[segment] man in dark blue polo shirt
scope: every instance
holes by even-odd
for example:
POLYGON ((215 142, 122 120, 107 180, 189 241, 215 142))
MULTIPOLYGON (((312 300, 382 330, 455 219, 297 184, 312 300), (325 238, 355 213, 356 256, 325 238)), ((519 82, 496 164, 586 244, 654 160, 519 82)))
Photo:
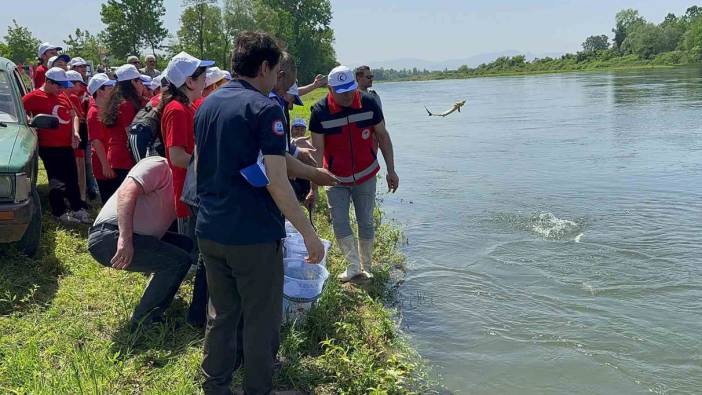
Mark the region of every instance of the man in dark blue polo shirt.
POLYGON ((283 111, 268 95, 276 82, 281 51, 272 37, 264 33, 241 33, 235 44, 232 67, 238 78, 218 90, 207 98, 199 109, 195 121, 197 156, 197 194, 200 204, 196 229, 200 249, 205 261, 212 316, 207 326, 202 367, 206 378, 203 388, 206 394, 228 394, 233 372, 241 363, 242 350, 238 349, 236 340, 239 323, 243 319, 244 390, 248 394, 268 394, 272 389, 273 358, 277 348, 282 311, 283 268, 281 239, 285 237, 283 214, 303 235, 308 252, 308 263, 318 263, 324 256, 323 245, 298 203, 288 180, 285 152, 286 144, 283 111), (267 180, 243 176, 241 170, 256 164, 262 154, 267 180))

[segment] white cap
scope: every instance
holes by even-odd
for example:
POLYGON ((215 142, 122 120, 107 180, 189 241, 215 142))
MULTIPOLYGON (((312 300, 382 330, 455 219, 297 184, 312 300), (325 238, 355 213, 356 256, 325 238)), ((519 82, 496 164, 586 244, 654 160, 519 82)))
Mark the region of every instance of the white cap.
POLYGON ((85 82, 81 74, 78 72, 74 70, 68 70, 70 71, 66 71, 66 75, 69 81, 74 82, 79 82, 85 84, 85 82))
POLYGON ((151 83, 150 88, 152 91, 157 89, 161 87, 162 80, 163 78, 163 74, 160 74, 152 79, 151 83))
POLYGON ((150 83, 151 79, 149 76, 141 74, 135 66, 131 64, 125 64, 115 69, 115 73, 118 82, 139 79, 144 83, 150 83))
POLYGON ((300 97, 299 93, 299 89, 297 83, 295 83, 288 89, 287 94, 293 95, 295 100, 293 104, 298 105, 300 106, 304 105, 304 104, 300 97))
POLYGON ((357 89, 357 85, 354 74, 352 70, 346 66, 340 65, 331 70, 328 77, 328 85, 337 93, 343 93, 353 91, 357 89))
POLYGON ((293 121, 292 126, 295 127, 300 126, 305 127, 307 126, 306 123, 305 119, 301 118, 295 118, 293 121))
POLYGON ((110 79, 108 75, 104 73, 98 73, 93 76, 88 82, 87 91, 90 95, 92 95, 103 86, 114 86, 117 81, 110 79))
POLYGON ((207 69, 205 81, 205 87, 209 87, 211 85, 218 82, 227 77, 227 73, 224 71, 217 67, 212 67, 207 69))
POLYGON ((213 65, 215 61, 201 60, 190 55, 185 52, 181 52, 173 57, 170 61, 164 73, 169 82, 176 87, 179 87, 183 85, 188 77, 192 76, 199 67, 208 67, 213 65))
POLYGON ((45 73, 45 77, 47 80, 51 80, 56 82, 60 84, 64 88, 69 88, 73 87, 73 85, 68 78, 65 71, 61 68, 57 67, 52 67, 45 73))
POLYGON ((87 66, 88 63, 81 57, 75 57, 71 59, 69 63, 69 66, 74 67, 83 66, 87 66))
POLYGON ((70 56, 69 56, 65 54, 61 54, 61 55, 54 56, 48 59, 47 65, 49 68, 53 67, 53 64, 58 60, 64 60, 67 64, 71 60, 70 56))
POLYGON ((38 48, 38 57, 40 58, 44 55, 46 51, 51 50, 55 50, 59 51, 63 49, 62 47, 51 44, 47 42, 43 42, 45 43, 40 44, 38 48))

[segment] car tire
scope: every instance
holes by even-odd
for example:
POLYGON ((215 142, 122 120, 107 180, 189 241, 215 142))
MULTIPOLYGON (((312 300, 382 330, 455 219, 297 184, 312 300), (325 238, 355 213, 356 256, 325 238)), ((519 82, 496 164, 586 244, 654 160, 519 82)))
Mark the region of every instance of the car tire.
POLYGON ((41 202, 35 185, 32 189, 32 203, 33 207, 32 214, 32 218, 23 236, 17 243, 17 248, 29 257, 35 256, 38 250, 41 238, 42 217, 41 202))

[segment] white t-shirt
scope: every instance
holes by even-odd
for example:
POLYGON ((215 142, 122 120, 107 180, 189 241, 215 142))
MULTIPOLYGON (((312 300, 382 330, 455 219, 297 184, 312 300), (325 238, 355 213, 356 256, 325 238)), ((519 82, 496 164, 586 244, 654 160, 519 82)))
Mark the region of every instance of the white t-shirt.
MULTIPOLYGON (((142 159, 131 169, 127 176, 140 184, 145 193, 138 196, 134 212, 133 227, 133 232, 140 235, 156 237, 160 239, 166 232, 176 217, 173 197, 174 195, 172 173, 166 158, 155 156, 142 159)), ((116 191, 102 208, 95 221, 94 225, 105 223, 117 224, 117 203, 118 195, 116 191)))

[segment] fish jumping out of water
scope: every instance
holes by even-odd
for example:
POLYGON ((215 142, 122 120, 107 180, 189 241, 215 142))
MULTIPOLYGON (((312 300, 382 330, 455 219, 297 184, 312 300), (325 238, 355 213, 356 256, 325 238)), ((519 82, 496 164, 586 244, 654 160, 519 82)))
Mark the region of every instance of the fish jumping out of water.
POLYGON ((435 114, 431 112, 425 107, 426 111, 427 111, 429 116, 437 116, 444 117, 456 111, 460 112, 461 107, 466 103, 466 99, 455 103, 452 108, 446 111, 441 113, 435 114))

